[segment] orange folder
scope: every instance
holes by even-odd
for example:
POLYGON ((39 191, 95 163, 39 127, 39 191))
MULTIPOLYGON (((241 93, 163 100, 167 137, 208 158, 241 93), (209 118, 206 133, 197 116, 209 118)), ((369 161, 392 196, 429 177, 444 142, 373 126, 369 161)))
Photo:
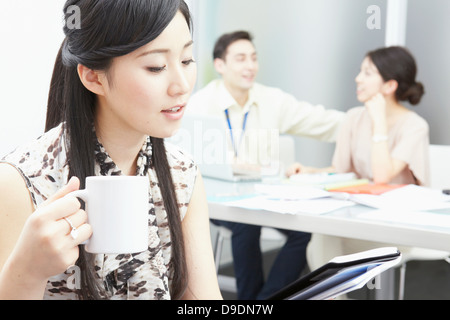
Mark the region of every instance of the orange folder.
POLYGON ((361 185, 351 186, 339 188, 328 190, 330 192, 340 192, 352 194, 363 194, 380 195, 389 191, 391 191, 405 186, 405 185, 383 184, 364 184, 366 185, 361 185))

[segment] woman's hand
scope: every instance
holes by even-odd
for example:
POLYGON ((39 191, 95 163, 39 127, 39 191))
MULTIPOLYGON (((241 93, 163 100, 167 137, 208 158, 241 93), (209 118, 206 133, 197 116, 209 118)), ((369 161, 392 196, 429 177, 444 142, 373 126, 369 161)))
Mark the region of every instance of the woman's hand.
POLYGON ((80 209, 80 203, 78 199, 70 195, 70 193, 79 189, 79 180, 73 177, 66 185, 39 207, 27 220, 9 261, 13 266, 9 271, 13 271, 18 278, 25 279, 30 283, 42 283, 52 276, 65 272, 70 266, 74 265, 79 255, 78 245, 88 239, 92 233, 91 227, 87 224, 87 216, 85 211, 80 209), (64 219, 68 219, 76 229, 75 239, 71 233, 72 229, 69 223, 64 219))
POLYGON ((374 127, 374 134, 380 134, 385 135, 387 130, 387 126, 386 121, 387 121, 386 114, 386 101, 383 95, 380 93, 373 97, 373 98, 366 102, 366 106, 373 123, 374 127))
POLYGON ((305 166, 299 163, 295 163, 288 168, 285 174, 288 177, 299 174, 311 174, 324 172, 329 168, 317 168, 305 166))
POLYGON ((287 177, 292 177, 290 176, 296 175, 301 173, 305 173, 305 167, 299 163, 296 163, 292 165, 286 170, 286 173, 285 173, 287 177))
POLYGON ((305 166, 299 163, 295 163, 289 167, 285 173, 287 177, 289 177, 300 174, 311 174, 332 173, 336 173, 336 171, 334 167, 333 166, 321 168, 318 168, 305 166))

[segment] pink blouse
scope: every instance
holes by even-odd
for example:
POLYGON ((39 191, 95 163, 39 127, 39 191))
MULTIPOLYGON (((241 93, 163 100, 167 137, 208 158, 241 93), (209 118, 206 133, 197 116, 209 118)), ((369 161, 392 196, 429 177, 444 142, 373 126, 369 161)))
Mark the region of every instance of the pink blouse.
MULTIPOLYGON (((400 174, 390 182, 394 184, 415 184, 425 186, 429 186, 429 127, 426 121, 414 112, 407 112, 389 131, 389 150, 392 158, 405 162, 407 166, 400 174)), ((358 107, 348 111, 346 119, 343 124, 340 131, 333 160, 333 165, 338 173, 354 172, 359 178, 373 180, 371 161, 372 135, 372 122, 370 116, 365 107, 358 107)))

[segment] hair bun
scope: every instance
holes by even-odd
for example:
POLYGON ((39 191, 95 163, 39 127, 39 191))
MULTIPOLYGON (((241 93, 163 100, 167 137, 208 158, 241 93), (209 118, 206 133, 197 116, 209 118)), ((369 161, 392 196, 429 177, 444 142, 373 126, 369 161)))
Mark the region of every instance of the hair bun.
POLYGON ((418 82, 417 82, 410 86, 410 87, 405 93, 402 100, 408 100, 411 105, 415 105, 419 104, 422 98, 425 93, 425 89, 422 83, 418 82))

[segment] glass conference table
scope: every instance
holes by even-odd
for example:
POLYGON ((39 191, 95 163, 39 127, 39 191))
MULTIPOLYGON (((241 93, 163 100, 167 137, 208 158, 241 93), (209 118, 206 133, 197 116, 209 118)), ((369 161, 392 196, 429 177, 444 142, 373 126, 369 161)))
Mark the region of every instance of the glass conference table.
MULTIPOLYGON (((323 214, 300 213, 288 214, 264 210, 255 210, 227 205, 225 201, 217 201, 217 199, 232 198, 236 196, 250 196, 255 193, 255 182, 230 182, 212 179, 204 177, 204 181, 208 200, 210 218, 220 220, 285 229, 365 240, 389 243, 401 246, 409 246, 448 251, 450 252, 450 209, 436 210, 428 214, 441 216, 449 222, 442 225, 420 225, 412 222, 407 219, 403 221, 387 221, 361 218, 360 216, 375 209, 362 205, 354 205, 323 214)), ((392 272, 385 272, 382 288, 384 290, 377 290, 377 298, 384 299, 392 299, 394 290, 392 288, 394 280, 392 272)))

